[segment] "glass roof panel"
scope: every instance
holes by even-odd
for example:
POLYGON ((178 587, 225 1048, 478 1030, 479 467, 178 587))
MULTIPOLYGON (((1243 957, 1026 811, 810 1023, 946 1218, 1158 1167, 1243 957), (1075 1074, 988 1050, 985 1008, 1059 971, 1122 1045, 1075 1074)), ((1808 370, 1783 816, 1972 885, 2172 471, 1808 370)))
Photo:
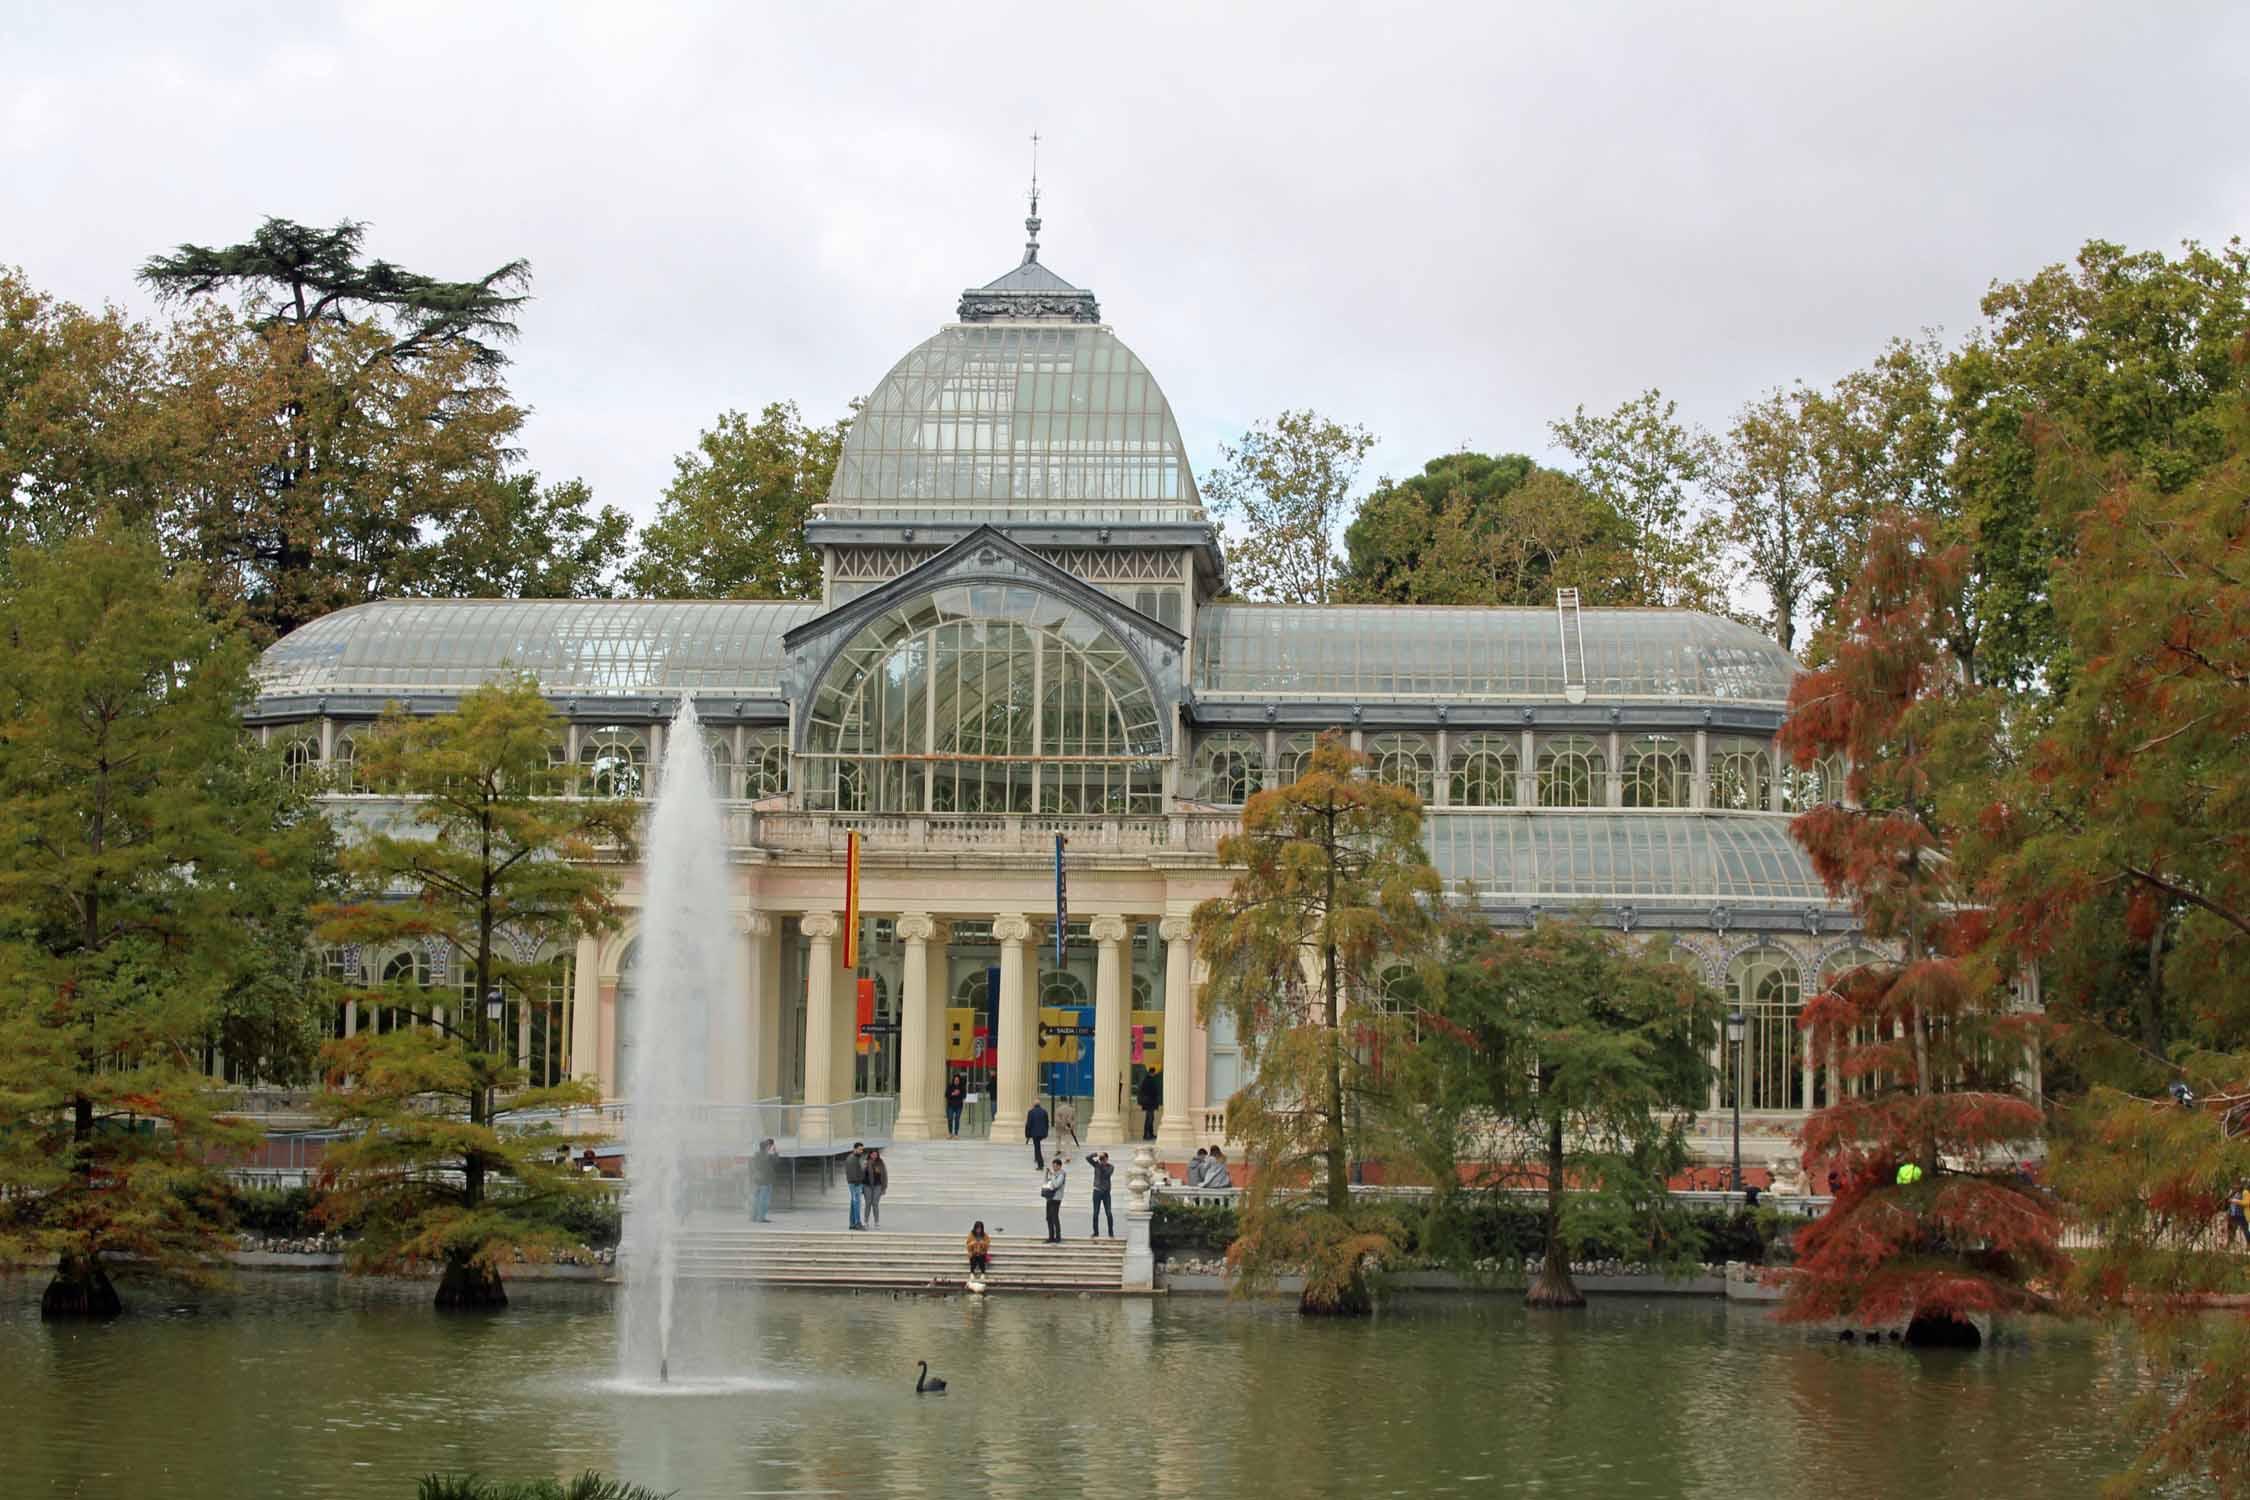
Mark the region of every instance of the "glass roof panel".
POLYGON ((286 636, 264 652, 256 676, 266 694, 462 690, 510 669, 531 671, 549 694, 624 692, 772 693, 778 690, 785 632, 822 611, 818 603, 792 601, 478 600, 392 600, 336 611, 286 636))
MULTIPOLYGON (((1376 699, 1446 697, 1508 700, 1564 696, 1567 683, 1558 614, 1547 608, 1213 604, 1197 612, 1194 688, 1208 697, 1376 699)), ((1785 701, 1797 666, 1787 653, 1746 625, 1700 613, 1672 610, 1588 609, 1581 612, 1587 696, 1785 701)))
POLYGON ((1153 378, 1107 327, 1031 327, 995 323, 949 326, 906 355, 876 387, 849 429, 822 519, 919 517, 930 521, 1037 520, 1206 521, 1177 425, 1153 378))
POLYGON ((1721 902, 1828 901, 1827 891, 1807 858, 1788 833, 1787 819, 1753 814, 1711 815, 1523 813, 1436 811, 1425 820, 1425 841, 1447 891, 1459 891, 1465 883, 1479 898, 1564 905, 1574 902, 1656 897, 1721 902))

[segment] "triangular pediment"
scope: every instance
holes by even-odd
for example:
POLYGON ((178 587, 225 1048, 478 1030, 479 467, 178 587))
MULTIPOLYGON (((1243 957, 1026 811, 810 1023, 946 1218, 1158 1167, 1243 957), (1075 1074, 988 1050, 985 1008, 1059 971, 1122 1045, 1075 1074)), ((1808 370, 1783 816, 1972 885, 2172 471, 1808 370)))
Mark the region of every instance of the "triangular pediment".
POLYGON ((852 600, 787 632, 782 638, 788 661, 783 673, 784 692, 799 702, 815 687, 838 652, 865 625, 942 589, 964 586, 1028 587, 1054 597, 1098 622, 1132 650, 1162 702, 1183 701, 1185 635, 1042 558, 990 525, 981 525, 912 568, 852 600))

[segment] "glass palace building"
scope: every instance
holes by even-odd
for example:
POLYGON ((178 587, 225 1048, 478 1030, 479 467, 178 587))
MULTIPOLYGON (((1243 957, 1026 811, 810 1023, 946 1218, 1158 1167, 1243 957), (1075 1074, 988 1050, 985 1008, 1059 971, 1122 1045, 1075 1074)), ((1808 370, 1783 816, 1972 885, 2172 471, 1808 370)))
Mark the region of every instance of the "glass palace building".
MULTIPOLYGON (((1428 803, 1427 847, 1448 890, 1498 925, 1558 916, 1621 928, 1689 962, 1748 1016, 1741 1068, 1729 1060, 1698 1135, 1715 1147, 1738 1088, 1751 1152, 1770 1156, 1831 1084, 1794 1024, 1804 998, 1866 950, 1787 832, 1791 811, 1835 794, 1833 775, 1784 768, 1773 745, 1796 664, 1752 628, 1693 612, 1579 608, 1567 593, 1553 608, 1290 607, 1224 602, 1221 552, 1171 409, 1151 369, 1105 324, 1095 300, 1039 261, 1035 220, 1022 264, 961 298, 955 320, 909 351, 876 384, 849 431, 829 496, 807 527, 825 562, 820 602, 397 600, 342 610, 296 631, 265 653, 254 719, 294 766, 322 768, 347 820, 389 823, 402 809, 352 784, 353 747, 388 703, 434 713, 502 669, 531 671, 569 727, 559 755, 569 796, 649 797, 669 718, 692 696, 720 777, 756 1059, 728 1096, 820 1102, 894 1094, 900 1140, 939 1132, 946 1070, 963 1071, 1010 1134, 1035 1092, 1074 1095, 1093 1139, 1121 1138, 1141 1074, 1162 1069, 1161 1138, 1175 1150, 1218 1138, 1241 1067, 1236 1037, 1195 1017, 1190 910, 1229 884, 1214 851, 1250 793, 1291 779, 1322 731, 1335 730, 1428 803), (861 964, 840 969, 846 833, 863 846, 861 964), (1067 838, 1067 918, 1057 958, 1055 835, 1067 838), (1041 1020, 1093 1034, 1040 1040, 1041 1020)), ((550 996, 511 1019, 536 1074, 618 1078, 621 1016, 636 1005, 633 923, 551 958, 550 996)), ((442 952, 330 952, 339 978, 449 981, 442 952)), ((337 1015, 340 1031, 386 1022, 353 1006, 337 1015)))

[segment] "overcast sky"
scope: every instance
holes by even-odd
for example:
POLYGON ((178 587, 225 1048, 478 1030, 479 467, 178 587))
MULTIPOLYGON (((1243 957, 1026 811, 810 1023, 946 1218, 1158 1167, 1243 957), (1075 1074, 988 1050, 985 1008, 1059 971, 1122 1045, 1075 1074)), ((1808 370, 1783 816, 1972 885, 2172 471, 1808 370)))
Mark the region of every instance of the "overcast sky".
POLYGON ((1659 385, 1710 425, 1772 385, 1834 379, 1899 333, 1969 325, 1986 284, 2065 259, 2089 236, 2160 249, 2250 228, 2250 7, 2223 4, 1441 5, 418 4, 117 6, 0 0, 0 258, 71 300, 144 306, 132 268, 173 243, 239 241, 263 215, 370 222, 369 251, 428 274, 466 278, 523 255, 536 277, 511 380, 529 407, 528 461, 645 517, 681 451, 719 411, 787 397, 826 419, 950 316, 960 288, 996 277, 1019 258, 1030 132, 1040 131, 1044 260, 1082 286, 1162 381, 1202 469, 1222 441, 1282 407, 1311 406, 1379 433, 1369 479, 1460 446, 1544 452, 1547 420, 1659 385))

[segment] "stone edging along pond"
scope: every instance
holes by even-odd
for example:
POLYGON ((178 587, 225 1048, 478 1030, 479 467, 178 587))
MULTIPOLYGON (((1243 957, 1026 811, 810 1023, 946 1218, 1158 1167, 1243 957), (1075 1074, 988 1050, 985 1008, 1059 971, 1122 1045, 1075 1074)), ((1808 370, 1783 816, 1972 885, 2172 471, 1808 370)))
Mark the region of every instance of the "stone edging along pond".
MULTIPOLYGON (((1760 1268, 1739 1262, 1705 1267, 1683 1278, 1633 1271, 1621 1265, 1601 1264, 1572 1270, 1573 1279, 1580 1292, 1590 1295, 1667 1295, 1713 1297, 1760 1303, 1779 1301, 1780 1291, 1759 1281, 1760 1268)), ((1447 1270, 1417 1269, 1380 1274, 1376 1282, 1384 1290, 1485 1293, 1520 1295, 1537 1265, 1527 1264, 1518 1276, 1495 1268, 1491 1274, 1467 1276, 1447 1270)), ((1227 1294, 1234 1285, 1221 1260, 1175 1259, 1160 1264, 1158 1282, 1159 1289, 1181 1294, 1227 1294)), ((1301 1291, 1303 1277, 1283 1276, 1274 1283, 1277 1294, 1301 1291)))

